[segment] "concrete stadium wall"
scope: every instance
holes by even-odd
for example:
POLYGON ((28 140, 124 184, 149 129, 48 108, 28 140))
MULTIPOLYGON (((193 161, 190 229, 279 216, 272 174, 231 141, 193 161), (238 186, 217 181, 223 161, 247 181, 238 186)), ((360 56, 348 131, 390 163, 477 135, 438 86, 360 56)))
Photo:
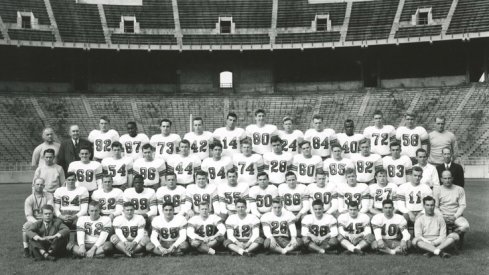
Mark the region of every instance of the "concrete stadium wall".
POLYGON ((5 92, 67 92, 72 90, 70 83, 60 83, 38 82, 31 82, 9 81, 0 81, 0 91, 5 92))
POLYGON ((431 87, 450 86, 454 86, 466 83, 467 79, 465 75, 458 76, 442 76, 436 77, 414 78, 388 79, 382 80, 380 86, 383 88, 399 88, 410 87, 408 88, 415 87, 431 87))

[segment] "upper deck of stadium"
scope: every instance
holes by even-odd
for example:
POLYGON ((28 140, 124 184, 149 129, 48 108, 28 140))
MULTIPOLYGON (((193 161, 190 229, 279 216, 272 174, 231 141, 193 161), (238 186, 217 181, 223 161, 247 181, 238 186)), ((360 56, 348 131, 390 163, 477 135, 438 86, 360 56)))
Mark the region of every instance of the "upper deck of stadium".
POLYGON ((326 48, 426 42, 445 40, 465 40, 481 37, 489 37, 489 1, 473 0, 261 0, 131 0, 118 1, 94 0, 0 0, 0 45, 59 47, 66 48, 182 50, 239 50, 326 48))

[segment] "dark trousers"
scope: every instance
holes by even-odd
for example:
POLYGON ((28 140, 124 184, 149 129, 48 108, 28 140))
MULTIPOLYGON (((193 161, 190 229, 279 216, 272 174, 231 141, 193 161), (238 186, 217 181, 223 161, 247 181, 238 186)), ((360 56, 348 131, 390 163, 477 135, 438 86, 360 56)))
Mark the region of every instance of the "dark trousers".
POLYGON ((42 259, 44 258, 39 251, 41 249, 48 251, 52 250, 52 256, 58 257, 66 255, 66 247, 68 242, 68 238, 64 237, 51 241, 42 241, 30 240, 29 242, 29 246, 31 254, 34 258, 38 259, 42 259))

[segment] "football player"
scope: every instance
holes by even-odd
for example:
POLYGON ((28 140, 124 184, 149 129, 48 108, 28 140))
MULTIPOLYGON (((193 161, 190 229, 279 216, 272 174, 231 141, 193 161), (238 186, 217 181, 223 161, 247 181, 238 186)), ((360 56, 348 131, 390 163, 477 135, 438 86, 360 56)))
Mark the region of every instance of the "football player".
POLYGON ((338 143, 342 146, 343 152, 343 156, 346 158, 350 158, 352 154, 356 154, 359 153, 359 142, 364 139, 364 135, 358 133, 354 133, 354 123, 352 119, 347 119, 344 123, 344 127, 345 133, 337 133, 337 139, 338 143))
POLYGON ((115 249, 125 254, 126 256, 131 257, 135 254, 144 252, 146 246, 150 241, 147 232, 145 231, 146 223, 145 219, 141 216, 134 213, 134 205, 130 202, 125 202, 123 205, 123 214, 114 219, 113 224, 115 234, 111 236, 110 240, 115 247, 115 249))
POLYGON ((330 156, 330 145, 336 142, 336 134, 334 130, 328 128, 324 128, 323 121, 323 117, 319 115, 313 115, 313 128, 306 131, 304 135, 304 140, 311 142, 312 146, 312 154, 320 156, 324 160, 330 156))
POLYGON ((196 155, 190 155, 190 142, 184 138, 179 145, 179 153, 167 159, 167 173, 172 173, 176 174, 176 180, 178 185, 186 187, 194 182, 194 176, 195 172, 201 170, 201 162, 200 158, 196 155))
POLYGON ((295 129, 293 129, 293 122, 291 117, 284 117, 282 121, 283 121, 283 130, 278 130, 278 135, 283 141, 282 147, 284 152, 289 152, 294 156, 299 153, 299 144, 304 140, 304 135, 302 131, 295 129))
POLYGON ((348 205, 353 201, 357 203, 357 209, 362 213, 367 213, 369 209, 370 198, 369 194, 369 190, 368 186, 364 183, 359 183, 356 179, 357 177, 354 169, 347 169, 345 173, 347 180, 347 184, 342 185, 338 186, 337 192, 338 194, 338 210, 340 214, 346 214, 348 211, 348 205))
POLYGON ((113 221, 115 217, 116 217, 122 214, 123 192, 122 190, 117 188, 113 188, 113 179, 111 175, 104 174, 102 178, 102 189, 95 190, 91 197, 92 201, 98 201, 101 209, 101 214, 105 216, 109 216, 110 220, 113 221))
POLYGON ((223 150, 222 155, 231 157, 235 154, 240 153, 240 141, 246 138, 246 131, 242 128, 236 127, 237 119, 237 115, 231 112, 227 115, 226 120, 226 126, 221 128, 216 129, 213 134, 214 139, 221 142, 223 145, 223 150))
POLYGON ((256 124, 252 124, 246 127, 246 135, 252 140, 254 152, 258 154, 263 155, 268 152, 272 151, 271 141, 271 137, 278 135, 278 130, 276 126, 271 124, 266 124, 266 115, 265 110, 259 109, 255 111, 255 120, 256 124))
POLYGON ((217 188, 215 184, 208 183, 208 177, 206 172, 202 171, 197 171, 195 178, 196 183, 188 186, 186 190, 186 209, 188 209, 188 217, 191 217, 200 212, 199 206, 201 202, 206 202, 210 207, 209 211, 214 214, 219 215, 219 198, 217 188))
POLYGON ((324 204, 322 200, 314 200, 312 203, 312 210, 313 214, 306 215, 301 222, 302 226, 302 235, 304 244, 308 251, 322 254, 329 253, 337 253, 336 249, 339 243, 337 238, 338 234, 337 221, 332 215, 325 213, 324 208, 324 204))
POLYGON ((364 254, 363 250, 367 249, 374 240, 374 236, 372 234, 370 226, 370 217, 364 213, 360 213, 358 201, 350 201, 348 205, 348 212, 341 214, 338 218, 338 229, 339 233, 338 238, 342 247, 346 248, 347 253, 351 253, 363 255, 364 254))
POLYGON ((111 156, 111 144, 115 141, 119 141, 119 135, 117 131, 113 129, 110 129, 110 119, 106 116, 101 116, 99 122, 99 130, 95 129, 89 133, 88 139, 94 146, 94 160, 99 162, 103 159, 111 156))
POLYGON ((347 158, 343 158, 342 153, 342 148, 340 144, 336 143, 331 145, 331 153, 332 157, 327 159, 323 163, 323 171, 329 175, 329 181, 339 186, 339 185, 346 184, 346 180, 345 173, 346 169, 350 168, 355 169, 355 165, 353 160, 347 158))
POLYGON ((368 214, 369 216, 373 217, 374 215, 383 213, 383 201, 388 200, 396 201, 397 199, 398 186, 392 182, 388 182, 387 177, 387 171, 383 169, 376 172, 376 183, 369 185, 370 203, 370 208, 368 214))
POLYGON ((316 155, 312 155, 311 147, 311 143, 308 141, 303 141, 298 145, 301 150, 301 154, 294 155, 292 162, 291 170, 295 172, 297 176, 297 181, 302 184, 306 185, 306 186, 313 183, 317 172, 322 172, 323 163, 322 158, 316 155))
POLYGON ((316 180, 315 184, 308 185, 306 189, 307 196, 309 200, 310 209, 312 209, 312 203, 317 200, 323 201, 323 208, 324 212, 331 215, 336 216, 338 215, 338 202, 337 185, 329 180, 327 174, 321 173, 316 174, 316 180))
POLYGON ((285 182, 285 175, 287 171, 289 171, 292 164, 292 160, 293 156, 289 153, 282 151, 282 140, 278 136, 274 136, 271 138, 271 142, 273 150, 274 151, 263 154, 264 167, 264 171, 269 175, 270 183, 271 183, 277 186, 285 182))
POLYGON ((252 143, 248 139, 241 141, 241 149, 242 153, 233 155, 232 157, 234 166, 235 166, 238 172, 238 183, 246 183, 250 187, 257 185, 257 174, 263 171, 263 160, 262 156, 258 154, 254 154, 252 151, 252 143))
POLYGON ((238 183, 237 179, 238 175, 237 170, 232 169, 227 172, 228 184, 218 186, 218 192, 220 204, 219 209, 219 213, 223 221, 230 215, 236 213, 236 210, 234 201, 240 198, 248 200, 249 190, 248 184, 244 183, 238 183))
POLYGON ((251 187, 249 193, 250 209, 252 214, 259 218, 264 214, 271 211, 272 207, 272 203, 273 199, 279 198, 278 191, 277 187, 269 183, 268 173, 264 172, 260 172, 258 175, 258 185, 251 187))
POLYGON ((144 178, 140 175, 135 175, 133 181, 134 187, 129 188, 124 191, 123 198, 123 202, 131 202, 134 206, 135 213, 142 216, 146 220, 146 224, 149 225, 154 217, 157 215, 157 203, 154 189, 150 188, 145 188, 144 183, 144 178))
POLYGON ((90 197, 93 192, 101 186, 101 178, 103 170, 102 166, 99 162, 90 160, 90 148, 82 147, 79 154, 81 160, 70 163, 68 169, 68 173, 72 172, 76 174, 76 185, 84 187, 88 190, 90 197))
POLYGON ((163 185, 165 184, 165 179, 164 175, 166 170, 166 165, 164 160, 160 158, 154 158, 154 147, 150 144, 145 144, 142 148, 143 154, 143 158, 138 159, 134 162, 133 167, 133 173, 140 176, 144 179, 144 183, 145 187, 152 188, 155 192, 160 186, 160 184, 163 185))
POLYGON ((418 166, 422 168, 423 170, 423 176, 420 183, 428 185, 432 190, 436 187, 436 188, 440 187, 440 181, 438 172, 435 166, 431 164, 426 160, 428 160, 427 151, 421 148, 416 151, 416 158, 418 163, 413 166, 418 166))
POLYGON ((223 146, 221 142, 216 141, 209 146, 212 152, 212 157, 207 158, 202 162, 201 169, 202 170, 208 173, 209 177, 209 182, 214 184, 219 187, 219 186, 227 184, 227 171, 233 168, 233 163, 231 157, 226 156, 222 156, 222 150, 223 146))
POLYGON ((413 171, 412 173, 413 181, 405 183, 399 187, 397 195, 398 199, 398 203, 397 210, 401 212, 409 223, 413 224, 423 209, 423 199, 428 196, 432 196, 432 191, 429 186, 425 184, 421 184, 421 180, 423 171, 420 167, 413 167, 413 171))
POLYGON ((209 157, 209 146, 213 141, 213 135, 211 132, 203 130, 203 119, 200 117, 195 117, 193 120, 193 132, 186 133, 183 138, 189 141, 191 145, 190 148, 190 155, 196 155, 200 160, 204 160, 204 159, 209 157))
POLYGON ((389 182, 392 182, 399 186, 407 182, 412 181, 411 177, 412 171, 412 163, 409 157, 401 154, 401 145, 397 142, 392 142, 390 145, 391 155, 384 157, 382 161, 383 167, 387 172, 389 182))
POLYGON ((383 113, 379 110, 376 110, 373 115, 374 125, 366 127, 363 134, 366 138, 370 140, 371 150, 372 153, 380 155, 382 158, 390 154, 390 142, 395 141, 396 137, 396 129, 391 125, 384 125, 383 113))
POLYGON ((66 186, 57 189, 54 194, 54 212, 57 218, 61 219, 66 225, 72 229, 76 228, 76 223, 79 217, 87 215, 88 206, 89 198, 89 194, 86 188, 82 186, 76 186, 76 174, 72 172, 68 172, 66 175, 66 186))
POLYGON ((122 156, 123 150, 124 152, 123 146, 120 142, 116 141, 111 144, 112 152, 113 156, 105 158, 101 162, 104 174, 109 174, 113 179, 113 186, 118 188, 124 190, 128 187, 132 186, 133 166, 133 159, 128 156, 122 156))
POLYGON ((405 125, 398 128, 396 132, 396 139, 400 141, 403 154, 404 154, 411 158, 412 163, 415 164, 417 163, 416 156, 416 150, 422 148, 426 151, 429 143, 429 136, 426 130, 421 126, 415 126, 416 115, 412 113, 405 113, 405 125))
POLYGON ((296 223, 298 223, 299 227, 298 229, 300 230, 300 221, 302 217, 306 215, 309 210, 309 206, 308 195, 304 184, 297 183, 297 178, 294 172, 290 171, 286 173, 286 184, 281 184, 278 188, 278 193, 280 197, 284 204, 284 208, 294 214, 296 223))
POLYGON ((168 156, 172 156, 177 153, 178 146, 181 139, 179 135, 174 133, 171 133, 171 129, 172 123, 169 119, 162 119, 159 124, 161 130, 161 134, 156 134, 152 136, 150 140, 150 144, 156 149, 156 154, 155 158, 167 159, 168 156))
POLYGON ((123 145, 124 150, 124 155, 127 157, 131 157, 133 161, 139 158, 143 157, 142 148, 143 145, 149 143, 149 139, 147 135, 143 133, 138 133, 137 123, 133 121, 127 122, 127 134, 122 135, 118 141, 123 145))
POLYGON ((375 172, 381 169, 383 164, 381 156, 377 154, 371 154, 370 149, 369 140, 364 139, 359 143, 360 149, 360 154, 353 155, 351 158, 354 162, 356 168, 357 176, 357 181, 361 183, 371 184, 374 180, 375 176, 375 172))
POLYGON ((214 248, 223 243, 226 232, 226 228, 219 216, 210 213, 210 205, 204 201, 199 204, 199 214, 190 218, 188 222, 187 235, 190 241, 190 245, 198 251, 202 253, 206 253, 212 255, 216 254, 214 248))
POLYGON ((156 193, 156 197, 158 208, 158 212, 161 216, 163 214, 163 210, 162 205, 165 203, 172 203, 174 207, 174 214, 178 214, 182 215, 186 217, 188 211, 185 204, 186 193, 186 189, 182 186, 178 186, 176 180, 177 182, 176 175, 172 172, 166 174, 166 179, 167 185, 159 188, 156 193))

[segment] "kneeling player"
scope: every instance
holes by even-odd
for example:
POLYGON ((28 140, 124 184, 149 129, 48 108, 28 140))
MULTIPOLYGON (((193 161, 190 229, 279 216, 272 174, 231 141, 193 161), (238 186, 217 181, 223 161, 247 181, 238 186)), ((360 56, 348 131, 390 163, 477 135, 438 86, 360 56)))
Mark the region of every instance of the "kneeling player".
POLYGON ((302 233, 304 244, 309 251, 324 254, 328 252, 337 252, 336 248, 339 243, 337 239, 338 231, 336 219, 331 215, 324 212, 324 202, 320 199, 312 201, 312 208, 313 214, 310 214, 304 217, 302 221, 302 233))
POLYGON ((377 214, 372 218, 371 222, 376 240, 371 245, 372 249, 387 254, 395 255, 400 253, 406 255, 411 245, 410 238, 411 236, 407 229, 407 222, 404 217, 398 214, 394 214, 394 204, 392 200, 387 199, 382 202, 383 209, 383 213, 377 214))
POLYGON ((355 201, 351 201, 348 205, 348 213, 341 214, 338 218, 338 222, 339 232, 338 239, 340 243, 349 253, 353 253, 362 255, 364 254, 363 250, 367 249, 370 245, 373 242, 374 238, 371 232, 370 223, 370 218, 364 213, 359 213, 359 204, 355 201))
POLYGON ((264 248, 273 252, 281 254, 286 254, 301 247, 302 241, 301 239, 297 238, 297 230, 295 224, 295 215, 285 209, 284 211, 280 200, 273 200, 272 205, 272 212, 267 213, 262 216, 261 220, 263 228, 263 232, 266 238, 264 244, 264 248))
POLYGON ((210 210, 210 205, 206 202, 201 202, 199 205, 199 215, 191 217, 188 222, 187 234, 190 240, 191 246, 200 252, 214 255, 215 251, 214 248, 220 245, 224 240, 224 236, 226 232, 226 228, 222 222, 220 217, 214 214, 209 214, 210 210))
POLYGON ((68 244, 67 250, 72 250, 74 256, 92 258, 96 256, 101 257, 109 254, 112 250, 112 244, 106 240, 112 229, 111 221, 109 217, 100 215, 100 204, 96 201, 90 202, 88 210, 89 216, 83 216, 78 218, 76 226, 77 228, 77 244, 72 243, 68 244))
POLYGON ((241 255, 250 256, 263 244, 263 240, 260 236, 259 228, 260 224, 259 220, 255 215, 247 213, 247 205, 246 200, 240 198, 235 201, 235 206, 237 213, 230 216, 226 219, 227 237, 223 245, 232 251, 241 255))
POLYGON ((134 205, 130 202, 125 202, 123 205, 123 214, 115 218, 113 222, 115 233, 110 240, 117 250, 125 254, 126 256, 131 257, 135 254, 145 251, 145 247, 149 242, 149 238, 145 230, 146 222, 143 217, 134 213, 134 205))
POLYGON ((190 247, 186 241, 187 233, 186 226, 187 228, 187 221, 182 215, 174 215, 174 207, 171 202, 167 202, 162 205, 163 214, 158 216, 153 219, 152 224, 151 242, 146 246, 146 250, 160 256, 172 255, 177 256, 182 255, 190 247))

